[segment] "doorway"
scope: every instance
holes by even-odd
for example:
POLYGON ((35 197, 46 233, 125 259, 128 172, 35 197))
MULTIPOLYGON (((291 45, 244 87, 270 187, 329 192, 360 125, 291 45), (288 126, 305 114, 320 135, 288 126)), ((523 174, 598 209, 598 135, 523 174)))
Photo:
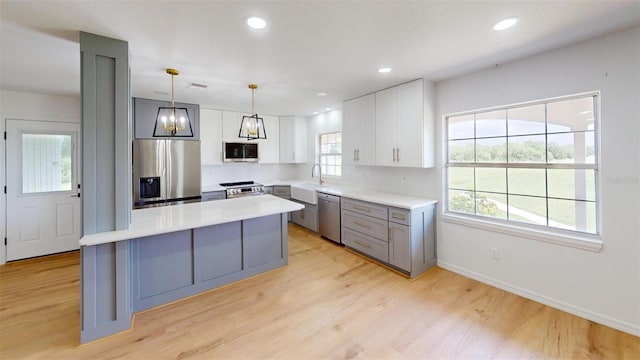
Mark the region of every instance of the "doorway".
POLYGON ((78 249, 80 236, 80 190, 79 139, 80 125, 75 123, 22 120, 7 119, 6 124, 6 158, 5 162, 6 178, 6 207, 7 261, 15 260, 78 249))

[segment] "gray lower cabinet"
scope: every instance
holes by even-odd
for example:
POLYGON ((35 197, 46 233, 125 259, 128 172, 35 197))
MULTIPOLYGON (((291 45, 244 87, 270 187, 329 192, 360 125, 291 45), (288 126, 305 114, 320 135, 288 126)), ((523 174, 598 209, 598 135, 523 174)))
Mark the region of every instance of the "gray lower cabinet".
POLYGON ((413 278, 436 265, 435 232, 435 204, 425 206, 409 210, 390 207, 382 205, 342 197, 342 241, 344 245, 365 255, 389 265, 413 278))
MULTIPOLYGON (((167 101, 139 98, 133 98, 134 139, 159 139, 159 137, 154 137, 153 134, 157 115, 159 107, 169 107, 171 103, 167 101)), ((191 138, 179 138, 186 140, 200 140, 199 124, 200 106, 197 104, 180 103, 176 102, 174 106, 179 107, 186 108, 190 119, 194 136, 191 138)))
POLYGON ((202 194, 202 201, 210 201, 221 200, 226 199, 226 191, 222 190, 218 191, 214 191, 204 192, 202 194))
POLYGON ((302 204, 306 207, 304 209, 297 211, 291 213, 291 221, 312 231, 318 232, 318 214, 317 205, 311 204, 293 199, 291 201, 297 202, 302 204))
MULTIPOLYGON (((265 185, 264 190, 266 194, 270 194, 275 196, 289 200, 291 199, 291 186, 287 185, 272 185, 270 186, 266 186, 265 185)), ((290 212, 287 215, 287 219, 290 223, 292 221, 292 217, 290 212)))
POLYGON ((283 213, 268 216, 135 239, 130 240, 131 246, 132 310, 136 312, 172 301, 287 264, 287 239, 286 218, 283 213))

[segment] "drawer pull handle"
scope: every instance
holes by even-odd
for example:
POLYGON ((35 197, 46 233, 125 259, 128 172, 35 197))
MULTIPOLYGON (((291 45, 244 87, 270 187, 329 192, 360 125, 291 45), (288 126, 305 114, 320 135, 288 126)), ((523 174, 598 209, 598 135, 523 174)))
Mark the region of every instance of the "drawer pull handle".
POLYGON ((361 246, 371 249, 371 245, 365 243, 359 242, 361 241, 354 240, 355 243, 361 246))
POLYGON ((367 212, 371 212, 371 209, 370 208, 366 208, 358 206, 353 205, 355 206, 353 206, 354 209, 367 212))
POLYGON ((401 214, 392 213, 392 218, 396 219, 405 220, 406 220, 405 216, 401 214))
POLYGON ((372 229, 370 228, 372 227, 366 224, 361 223, 357 221, 354 221, 354 224, 359 226, 364 227, 368 229, 372 229))

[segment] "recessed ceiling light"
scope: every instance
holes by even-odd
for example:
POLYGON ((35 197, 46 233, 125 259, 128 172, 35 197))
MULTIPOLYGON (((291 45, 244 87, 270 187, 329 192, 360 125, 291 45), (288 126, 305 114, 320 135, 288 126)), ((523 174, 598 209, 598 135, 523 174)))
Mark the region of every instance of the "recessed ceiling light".
POLYGON ((250 17, 247 21, 248 26, 249 26, 254 29, 262 29, 266 27, 266 22, 264 19, 257 17, 250 17))
POLYGON ((314 111, 313 114, 316 115, 319 113, 316 111, 314 111))
POLYGON ((494 31, 500 31, 505 30, 513 26, 518 22, 518 18, 514 17, 512 18, 508 18, 500 21, 493 26, 494 31))
POLYGON ((392 69, 388 67, 385 67, 378 69, 378 72, 381 73, 387 73, 391 72, 392 69))
POLYGON ((320 96, 325 96, 328 94, 324 92, 319 92, 315 95, 320 96))
POLYGON ((332 109, 328 107, 324 110, 329 111, 333 110, 332 109))

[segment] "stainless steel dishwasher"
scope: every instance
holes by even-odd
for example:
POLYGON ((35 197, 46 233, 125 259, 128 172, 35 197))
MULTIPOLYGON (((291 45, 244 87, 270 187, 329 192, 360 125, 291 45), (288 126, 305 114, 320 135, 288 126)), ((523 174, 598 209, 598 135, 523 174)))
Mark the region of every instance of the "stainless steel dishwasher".
POLYGON ((319 231, 321 236, 340 244, 341 242, 341 208, 340 203, 341 197, 333 195, 318 192, 317 195, 318 200, 319 222, 319 231))

